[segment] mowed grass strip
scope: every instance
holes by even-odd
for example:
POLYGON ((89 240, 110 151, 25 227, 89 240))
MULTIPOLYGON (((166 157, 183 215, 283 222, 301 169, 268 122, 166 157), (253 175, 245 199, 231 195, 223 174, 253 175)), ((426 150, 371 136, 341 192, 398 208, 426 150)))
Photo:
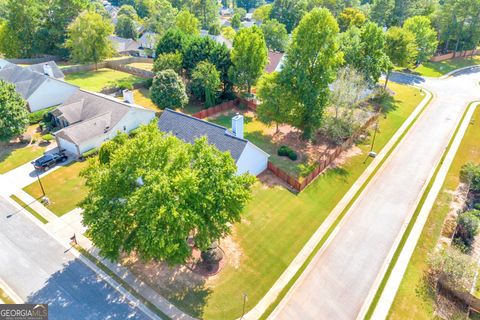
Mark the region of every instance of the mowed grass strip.
MULTIPOLYGON (((85 197, 87 192, 83 178, 79 176, 80 171, 87 166, 88 161, 83 162, 74 162, 60 168, 42 177, 41 180, 47 197, 49 198, 50 202, 48 209, 58 216, 61 216, 77 207, 78 203, 85 197)), ((39 184, 37 181, 22 189, 36 199, 43 195, 39 184)))
MULTIPOLYGON (((358 146, 363 152, 351 158, 340 168, 330 169, 318 178, 303 192, 298 195, 293 194, 281 187, 268 187, 259 183, 254 187, 254 198, 246 210, 244 221, 234 227, 233 238, 241 250, 241 261, 237 269, 229 263, 207 290, 197 290, 197 292, 181 292, 175 302, 179 307, 195 316, 211 319, 232 319, 240 317, 242 313, 243 293, 248 294, 247 311, 255 306, 271 287, 320 225, 369 164, 363 162, 370 149, 370 141, 358 146), (197 295, 197 302, 205 304, 202 309, 182 304, 182 300, 190 300, 197 295)), ((379 151, 389 140, 425 96, 416 88, 392 83, 388 86, 395 91, 396 106, 386 117, 379 120, 379 132, 376 138, 374 150, 379 151)))
POLYGON ((143 79, 139 77, 123 72, 111 69, 106 68, 102 68, 95 71, 85 71, 72 73, 65 76, 65 81, 78 86, 83 89, 96 92, 100 92, 105 88, 118 86, 121 84, 125 84, 132 85, 143 81, 143 79))
POLYGON ((21 199, 14 195, 11 195, 10 198, 19 204, 23 208, 30 213, 35 217, 41 222, 44 224, 48 223, 48 219, 47 221, 43 216, 38 213, 27 204, 21 200, 21 199))
POLYGON ((457 58, 436 62, 426 62, 422 64, 418 67, 412 70, 413 72, 423 76, 434 77, 439 77, 447 73, 455 70, 461 68, 480 64, 480 56, 473 56, 475 57, 461 58, 457 58))
MULTIPOLYGON (((391 308, 388 317, 390 319, 430 319, 435 318, 434 310, 435 306, 435 302, 424 290, 423 276, 428 267, 427 262, 428 255, 434 249, 441 234, 443 223, 450 209, 450 205, 455 196, 454 193, 460 183, 459 174, 462 165, 471 161, 476 163, 480 163, 480 149, 478 146, 478 137, 480 134, 480 123, 474 120, 467 130, 446 177, 445 181, 432 209, 426 223, 410 261, 391 308)), ((480 108, 476 108, 472 119, 479 119, 480 115, 480 108)))

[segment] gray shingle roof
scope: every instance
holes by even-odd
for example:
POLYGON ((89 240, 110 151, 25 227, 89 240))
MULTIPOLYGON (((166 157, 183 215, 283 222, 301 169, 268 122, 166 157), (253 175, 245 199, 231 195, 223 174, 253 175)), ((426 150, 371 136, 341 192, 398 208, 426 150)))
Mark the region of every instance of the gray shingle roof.
POLYGON ((205 136, 209 142, 217 147, 222 152, 228 151, 234 159, 237 162, 248 142, 247 140, 238 138, 232 134, 224 127, 202 120, 169 109, 165 109, 158 122, 159 130, 173 135, 189 143, 193 143, 198 138, 205 136))
POLYGON ((16 90, 24 99, 28 99, 48 78, 48 77, 44 75, 25 68, 20 67, 14 64, 8 64, 2 69, 0 69, 0 79, 13 84, 16 86, 16 90))
POLYGON ((117 99, 101 94, 79 90, 67 100, 67 101, 52 112, 55 117, 66 120, 70 125, 56 132, 55 135, 77 144, 88 140, 96 136, 104 133, 114 128, 123 117, 128 113, 131 108, 136 106, 125 103, 117 99))
POLYGON ((65 76, 61 70, 55 62, 56 61, 50 61, 46 62, 32 65, 25 67, 26 68, 39 73, 44 74, 44 65, 49 65, 51 68, 53 72, 55 78, 60 79, 58 78, 63 79, 65 76))

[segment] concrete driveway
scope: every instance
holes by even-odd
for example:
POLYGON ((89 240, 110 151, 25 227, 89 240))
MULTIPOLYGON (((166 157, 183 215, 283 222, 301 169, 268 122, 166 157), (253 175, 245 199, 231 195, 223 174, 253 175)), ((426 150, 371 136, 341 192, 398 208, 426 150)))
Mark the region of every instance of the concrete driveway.
POLYGON ((13 206, 0 196, 0 278, 23 300, 29 303, 49 303, 49 319, 93 319, 148 319, 148 317, 135 306, 130 305, 128 300, 103 280, 93 271, 24 215, 18 212, 13 206))
POLYGON ((371 291, 377 285, 388 257, 392 254, 417 205, 425 187, 444 151, 469 102, 480 99, 480 69, 468 70, 448 79, 427 79, 396 74, 390 78, 395 81, 419 85, 431 91, 434 95, 434 99, 365 189, 321 250, 316 255, 305 271, 271 315, 270 319, 356 319, 360 314, 371 291))
MULTIPOLYGON (((20 189, 33 183, 37 181, 37 176, 36 171, 30 161, 0 176, 0 194, 5 194, 9 195, 15 192, 16 189, 20 189)), ((62 163, 58 164, 46 171, 36 170, 40 178, 74 161, 74 157, 69 156, 68 160, 62 163)), ((45 152, 48 153, 52 153, 57 152, 57 148, 45 152)))

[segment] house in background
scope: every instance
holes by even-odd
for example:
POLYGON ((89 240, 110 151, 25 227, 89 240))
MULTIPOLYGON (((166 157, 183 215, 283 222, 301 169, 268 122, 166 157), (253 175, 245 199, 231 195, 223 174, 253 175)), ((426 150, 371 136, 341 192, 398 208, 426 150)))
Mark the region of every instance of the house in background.
POLYGON ((118 54, 126 54, 136 56, 141 56, 142 54, 141 43, 138 41, 131 39, 124 38, 112 35, 108 37, 113 46, 113 47, 118 54))
POLYGON ((208 37, 217 42, 217 43, 224 44, 227 48, 232 49, 233 46, 232 41, 229 40, 220 34, 221 35, 212 35, 206 30, 201 30, 200 35, 200 36, 204 37, 208 37))
POLYGON ((148 31, 146 32, 144 32, 140 38, 139 37, 138 42, 140 42, 141 47, 145 49, 149 49, 153 50, 156 48, 156 44, 158 40, 158 35, 155 33, 148 31))
POLYGON ((59 149, 64 150, 73 155, 79 157, 84 153, 92 149, 100 147, 103 142, 110 140, 116 136, 118 132, 125 132, 127 133, 143 124, 148 124, 155 116, 155 112, 144 108, 134 104, 133 97, 133 92, 126 90, 124 92, 125 102, 106 95, 80 90, 79 90, 67 100, 67 101, 52 112, 53 121, 62 128, 58 131, 54 133, 59 149))
POLYGON ((280 52, 269 51, 268 54, 268 63, 266 66, 264 71, 267 73, 271 73, 276 71, 280 71, 282 69, 285 57, 285 54, 280 52))
POLYGON ((215 146, 222 152, 229 152, 233 158, 237 166, 237 174, 248 172, 253 175, 258 175, 267 169, 269 154, 264 151, 247 140, 243 138, 244 126, 244 119, 242 115, 236 115, 232 120, 232 133, 226 128, 213 123, 198 119, 185 114, 174 111, 170 109, 165 109, 158 122, 158 126, 160 131, 171 134, 189 143, 193 143, 197 138, 206 137, 209 143, 215 146))
POLYGON ((52 61, 45 63, 23 67, 13 64, 5 60, 0 59, 0 80, 14 84, 18 93, 28 102, 28 108, 30 112, 33 112, 61 104, 64 102, 78 90, 78 87, 63 81, 63 74, 56 64, 52 61))

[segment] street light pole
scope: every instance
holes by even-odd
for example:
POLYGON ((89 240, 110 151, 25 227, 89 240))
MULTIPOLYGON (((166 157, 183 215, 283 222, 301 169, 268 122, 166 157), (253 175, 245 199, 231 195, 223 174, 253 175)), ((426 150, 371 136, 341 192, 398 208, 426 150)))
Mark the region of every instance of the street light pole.
POLYGON ((37 177, 37 179, 41 188, 42 193, 42 197, 45 197, 45 192, 43 186, 41 182, 41 180, 38 173, 37 169, 34 167, 35 172, 37 177))
POLYGON ((242 315, 240 319, 244 319, 243 318, 245 314, 245 310, 247 298, 247 294, 245 292, 243 295, 243 308, 242 315))
POLYGON ((375 127, 374 134, 372 140, 372 142, 370 152, 373 151, 374 144, 376 136, 378 129, 378 118, 375 125, 375 127))

